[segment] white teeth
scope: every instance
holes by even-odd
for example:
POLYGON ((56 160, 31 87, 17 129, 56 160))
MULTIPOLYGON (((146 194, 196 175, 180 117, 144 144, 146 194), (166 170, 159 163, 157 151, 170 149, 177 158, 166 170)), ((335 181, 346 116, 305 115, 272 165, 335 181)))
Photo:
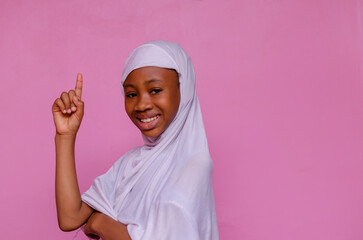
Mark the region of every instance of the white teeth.
POLYGON ((154 116, 156 117, 144 119, 141 119, 139 120, 145 123, 151 122, 152 121, 156 119, 157 119, 158 116, 154 116))

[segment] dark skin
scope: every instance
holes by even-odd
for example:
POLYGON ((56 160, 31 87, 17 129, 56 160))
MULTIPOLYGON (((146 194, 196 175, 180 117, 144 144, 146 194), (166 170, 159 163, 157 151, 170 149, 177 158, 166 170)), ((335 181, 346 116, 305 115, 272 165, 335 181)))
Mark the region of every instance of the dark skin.
POLYGON ((67 92, 63 92, 60 97, 55 100, 52 109, 56 131, 55 141, 56 149, 56 180, 55 184, 56 192, 56 200, 58 223, 61 230, 66 231, 71 231, 78 228, 87 222, 86 226, 86 233, 91 237, 95 237, 102 236, 104 240, 130 240, 127 230, 126 225, 116 221, 103 214, 98 213, 85 203, 81 201, 81 195, 79 189, 76 172, 74 155, 76 135, 80 126, 84 113, 84 103, 81 99, 82 93, 83 81, 82 74, 77 74, 76 88, 67 92))
MULTIPOLYGON (((74 148, 76 136, 84 114, 84 103, 81 99, 83 82, 82 75, 78 73, 77 80, 75 89, 68 92, 63 92, 60 97, 55 100, 52 109, 56 131, 55 143, 56 145, 56 197, 57 211, 59 227, 64 231, 71 231, 77 229, 85 223, 85 234, 92 239, 117 240, 126 240, 131 239, 127 231, 127 226, 99 212, 95 211, 81 200, 76 174, 74 154, 74 148)), ((165 131, 172 121, 177 113, 180 101, 180 96, 178 76, 176 71, 168 69, 155 67, 144 67, 132 71, 124 82, 125 94, 125 108, 128 115, 132 121, 140 130, 145 135, 149 137, 156 137, 165 131)))
POLYGON ((177 72, 174 70, 156 67, 142 67, 131 72, 126 79, 123 85, 125 94, 125 109, 130 119, 139 129, 145 136, 152 137, 156 137, 165 131, 172 121, 177 113, 180 101, 179 81, 177 72))
POLYGON ((113 219, 102 213, 95 211, 88 220, 84 228, 84 232, 89 238, 94 239, 99 239, 101 238, 105 240, 131 240, 131 239, 127 231, 127 226, 113 219))

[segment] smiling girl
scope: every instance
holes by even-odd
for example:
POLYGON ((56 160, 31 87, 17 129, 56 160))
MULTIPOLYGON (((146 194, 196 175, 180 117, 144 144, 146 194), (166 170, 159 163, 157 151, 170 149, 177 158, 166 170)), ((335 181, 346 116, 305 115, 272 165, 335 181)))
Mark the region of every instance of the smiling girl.
POLYGON ((124 66, 121 83, 125 101, 125 109, 129 117, 142 134, 144 145, 133 148, 119 159, 105 174, 96 178, 92 186, 81 196, 78 186, 74 160, 74 146, 77 132, 82 121, 84 105, 81 99, 82 91, 82 76, 78 74, 75 90, 64 92, 55 101, 52 108, 56 130, 56 198, 59 227, 65 231, 71 231, 85 224, 84 231, 91 238, 101 238, 106 240, 119 239, 176 239, 219 239, 216 216, 212 180, 212 165, 198 99, 196 92, 194 71, 190 58, 178 44, 164 41, 153 41, 136 48, 129 56, 124 66))
POLYGON ((145 136, 152 137, 157 137, 168 127, 176 115, 180 101, 179 82, 177 73, 175 70, 156 67, 142 67, 131 72, 124 83, 123 86, 125 93, 125 108, 128 115, 132 121, 140 130, 145 136))

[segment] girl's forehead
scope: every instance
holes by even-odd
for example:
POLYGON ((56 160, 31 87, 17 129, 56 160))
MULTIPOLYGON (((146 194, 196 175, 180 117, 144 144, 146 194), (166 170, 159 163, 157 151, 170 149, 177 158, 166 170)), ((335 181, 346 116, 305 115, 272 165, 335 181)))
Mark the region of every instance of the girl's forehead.
POLYGON ((176 81, 173 79, 178 79, 178 73, 173 69, 158 67, 151 66, 147 66, 145 67, 137 68, 130 72, 130 73, 125 80, 123 84, 124 88, 134 83, 148 83, 157 82, 164 83, 162 82, 168 83, 172 81, 176 81))

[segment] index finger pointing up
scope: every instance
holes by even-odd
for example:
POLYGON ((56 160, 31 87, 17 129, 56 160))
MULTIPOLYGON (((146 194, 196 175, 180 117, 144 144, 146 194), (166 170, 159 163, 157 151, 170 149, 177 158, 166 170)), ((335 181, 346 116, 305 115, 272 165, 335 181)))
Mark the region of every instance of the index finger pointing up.
POLYGON ((83 82, 83 78, 81 73, 78 73, 77 76, 77 80, 76 84, 75 89, 76 96, 80 99, 81 99, 82 91, 83 82))

